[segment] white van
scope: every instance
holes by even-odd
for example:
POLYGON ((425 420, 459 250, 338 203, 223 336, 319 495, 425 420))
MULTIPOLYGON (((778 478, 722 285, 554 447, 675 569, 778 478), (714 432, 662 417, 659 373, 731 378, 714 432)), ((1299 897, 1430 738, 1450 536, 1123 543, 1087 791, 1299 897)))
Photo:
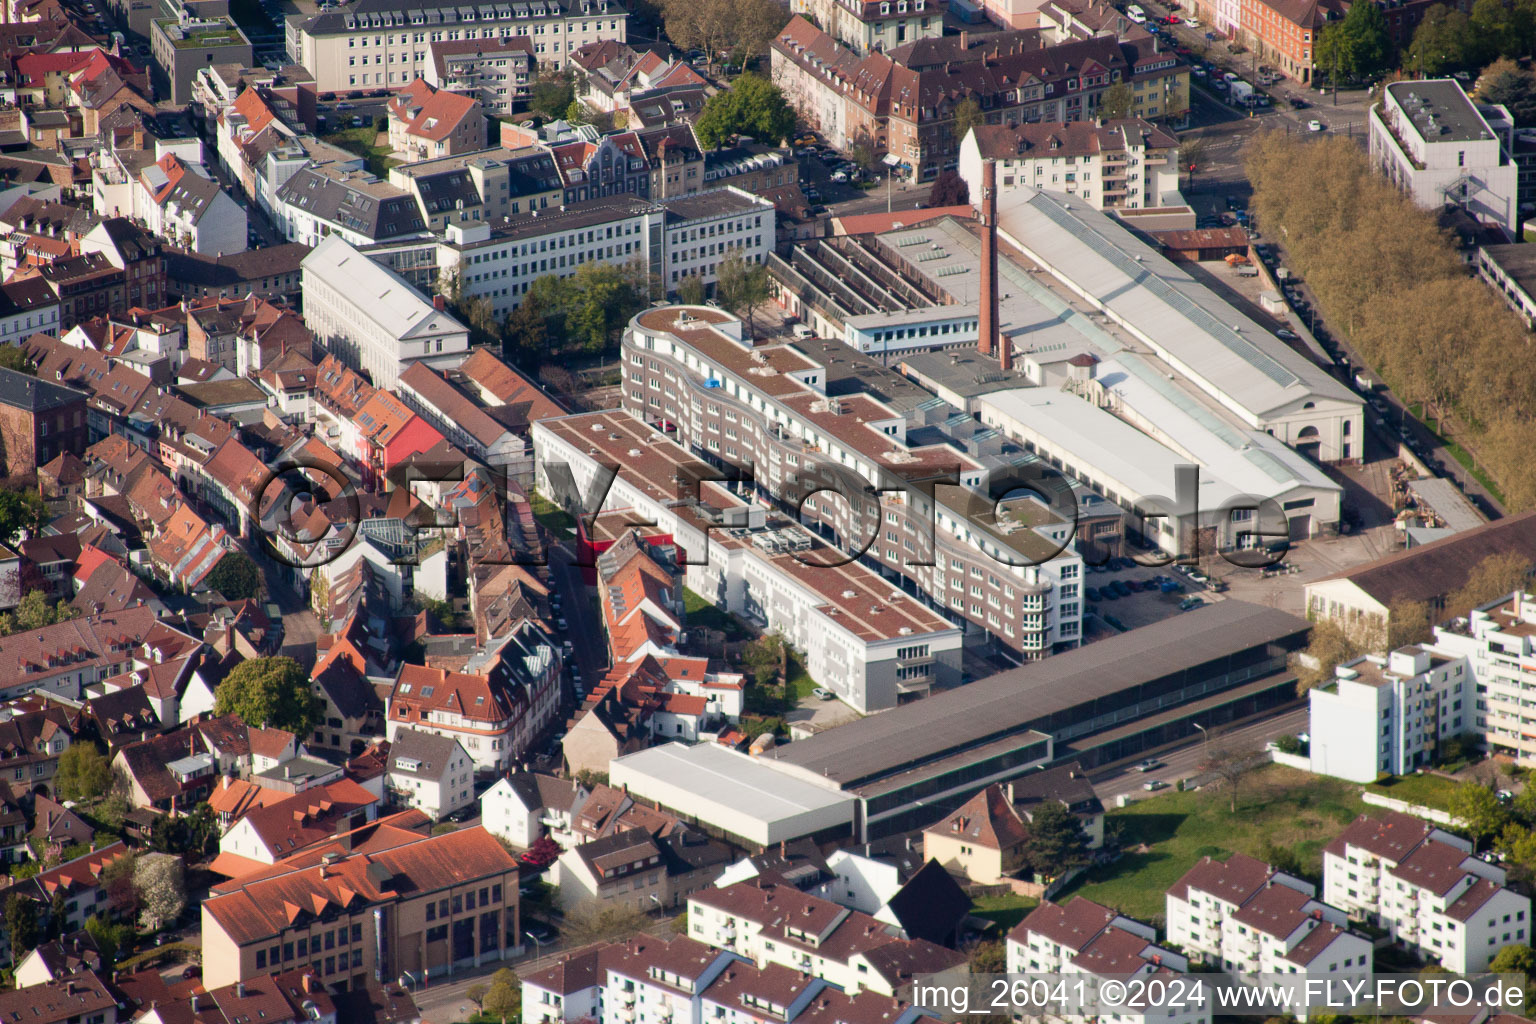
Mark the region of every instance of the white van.
POLYGON ((792 332, 795 338, 799 339, 816 337, 816 332, 810 327, 803 324, 793 325, 792 332))

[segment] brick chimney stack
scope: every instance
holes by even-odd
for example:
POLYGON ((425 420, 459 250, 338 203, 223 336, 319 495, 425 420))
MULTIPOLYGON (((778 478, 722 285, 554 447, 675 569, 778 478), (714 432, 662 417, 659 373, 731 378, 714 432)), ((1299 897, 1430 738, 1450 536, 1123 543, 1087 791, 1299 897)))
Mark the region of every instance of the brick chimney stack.
POLYGON ((984 356, 992 356, 998 332, 997 264, 996 243, 996 169, 994 161, 985 159, 982 163, 981 214, 982 233, 981 240, 981 304, 978 329, 978 352, 984 356))

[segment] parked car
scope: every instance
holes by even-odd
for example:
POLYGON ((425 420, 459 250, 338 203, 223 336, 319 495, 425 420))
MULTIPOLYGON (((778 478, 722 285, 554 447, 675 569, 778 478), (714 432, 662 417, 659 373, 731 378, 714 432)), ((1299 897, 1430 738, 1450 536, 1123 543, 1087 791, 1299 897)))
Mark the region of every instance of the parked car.
POLYGON ((1191 28, 1198 28, 1202 25, 1199 20, 1193 17, 1185 17, 1184 22, 1185 26, 1191 28))
POLYGON ((1299 336, 1293 332, 1287 329, 1281 329, 1276 331, 1276 336, 1284 340, 1291 341, 1299 340, 1299 336))
POLYGON ((1085 588, 1084 594, 1087 600, 1092 601, 1096 601, 1100 600, 1100 592, 1098 588, 1090 586, 1085 588))
POLYGON ((1321 121, 1317 119, 1313 119, 1308 122, 1308 130, 1311 132, 1320 132, 1326 130, 1326 125, 1321 121))
POLYGON ((835 694, 831 691, 822 687, 815 687, 812 692, 813 696, 823 701, 827 701, 835 699, 835 694))
POLYGON ((1145 24, 1148 19, 1143 9, 1138 5, 1132 4, 1127 7, 1126 12, 1127 18, 1133 22, 1139 24, 1145 24))

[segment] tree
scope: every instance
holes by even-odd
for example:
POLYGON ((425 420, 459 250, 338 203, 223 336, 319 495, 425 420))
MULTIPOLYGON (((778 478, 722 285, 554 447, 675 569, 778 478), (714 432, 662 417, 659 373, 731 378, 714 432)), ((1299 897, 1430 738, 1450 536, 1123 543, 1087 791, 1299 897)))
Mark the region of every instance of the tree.
POLYGON ((536 366, 547 354, 548 334, 544 315, 538 306, 525 300, 508 313, 503 327, 502 340, 502 354, 506 359, 528 366, 536 366))
POLYGON ((30 630, 40 628, 77 617, 80 612, 64 602, 50 603, 45 592, 41 590, 31 590, 21 599, 14 612, 15 630, 30 630))
POLYGON ((948 170, 940 173, 932 185, 928 199, 928 206, 935 207, 961 206, 969 203, 968 183, 954 170, 948 170))
POLYGON ((140 857, 135 870, 134 880, 141 904, 140 922, 146 930, 157 931, 178 919, 187 904, 182 864, 179 858, 168 855, 140 857))
POLYGON ((972 974, 994 974, 1007 972, 1005 947, 1001 941, 992 940, 978 943, 973 949, 970 959, 970 969, 972 974))
POLYGON ((36 369, 23 350, 16 344, 0 345, 0 368, 7 369, 36 376, 36 369))
POLYGON ((1446 599, 1446 614, 1451 617, 1468 615, 1472 610, 1525 588, 1533 570, 1531 563, 1520 554, 1510 551, 1489 555, 1472 567, 1464 585, 1446 599))
POLYGON ((244 552, 232 551, 226 553, 206 576, 205 581, 209 587, 230 601, 251 600, 259 599, 262 594, 262 577, 256 563, 244 552))
POLYGON ((466 989, 466 997, 480 1009, 483 1010, 485 998, 490 989, 490 985, 483 983, 477 983, 470 986, 466 989))
POLYGON ((1371 3, 1351 6, 1342 23, 1354 50, 1354 65, 1356 73, 1373 78, 1390 67, 1393 55, 1390 33, 1383 11, 1379 5, 1371 3))
POLYGON ((1384 649, 1390 651, 1404 646, 1426 642, 1433 636, 1428 605, 1423 602, 1399 601, 1389 606, 1388 621, 1384 649))
POLYGON ((308 673, 292 658, 278 656, 246 660, 236 665, 217 688, 215 711, 217 715, 236 714, 248 725, 285 729, 305 738, 323 715, 323 703, 310 689, 308 673))
POLYGON ((700 276, 691 274, 684 277, 679 281, 676 291, 678 303, 686 305, 700 305, 704 303, 706 298, 705 286, 700 276))
POLYGON ((82 802, 95 800, 106 795, 111 785, 112 773, 110 761, 90 741, 77 741, 69 746, 59 758, 55 779, 55 786, 60 797, 64 800, 82 802))
POLYGON ((954 106, 951 129, 956 142, 962 144, 973 128, 985 124, 985 118, 980 106, 974 98, 966 97, 954 106))
POLYGON ((520 984, 510 983, 503 981, 494 981, 485 995, 482 1007, 484 1013, 501 1019, 502 1024, 507 1024, 508 1020, 517 1018, 521 1011, 521 997, 520 984))
POLYGON ((1475 847, 1480 847, 1485 840, 1502 832, 1509 819, 1509 812, 1500 802, 1492 788, 1479 782, 1467 781, 1458 785, 1448 801, 1447 810, 1452 817, 1460 819, 1464 828, 1472 839, 1475 847))
POLYGON ((1044 802, 1032 813, 1029 824, 1029 835, 1024 845, 1025 860, 1037 876, 1054 878, 1087 862, 1089 840, 1079 818, 1061 801, 1049 800, 1044 802))
POLYGON ((760 686, 770 685, 777 677, 784 666, 785 653, 784 642, 778 633, 767 633, 748 643, 743 650, 742 657, 744 666, 752 676, 755 683, 760 686))
POLYGON ((12 965, 16 965, 20 954, 31 951, 38 944, 39 932, 37 905, 34 900, 13 892, 6 900, 4 908, 4 924, 10 945, 12 965))
POLYGON ((539 74, 530 91, 529 107, 532 112, 541 115, 549 121, 561 118, 575 98, 574 81, 569 72, 551 71, 539 74))
POLYGON ((1112 85, 1102 93, 1098 100, 1097 115, 1104 120, 1113 120, 1126 118, 1131 116, 1134 103, 1134 94, 1129 83, 1122 81, 1112 85))
POLYGON ((772 295, 772 284, 766 263, 749 262, 739 251, 735 251, 717 265, 716 297, 723 307, 743 317, 747 322, 749 338, 755 333, 754 315, 757 308, 769 301, 772 295))
POLYGON ((1240 744, 1208 741, 1208 751, 1200 769, 1204 773, 1215 775, 1227 786, 1230 800, 1230 811, 1236 814, 1238 791, 1241 780, 1261 764, 1262 760, 1254 750, 1240 744))
POLYGON ((1488 970, 1493 973, 1516 973, 1529 978, 1532 974, 1536 974, 1536 950, 1525 944, 1513 944, 1502 947, 1490 962, 1488 970))
POLYGON ((767 79, 756 74, 746 73, 737 78, 729 87, 709 98, 695 125, 695 132, 700 144, 710 149, 718 148, 732 135, 748 135, 758 141, 771 145, 779 145, 793 134, 796 118, 779 88, 767 79))
POLYGON ((572 946, 607 940, 625 938, 643 929, 649 920, 643 911, 635 907, 618 905, 603 907, 592 904, 586 904, 566 915, 562 932, 568 944, 572 946))
POLYGON ((522 866, 531 869, 531 873, 537 873, 548 867, 557 860, 561 852, 560 847, 552 837, 542 836, 520 856, 519 862, 522 866))
MULTIPOLYGON (((1501 58, 1485 69, 1478 80, 1475 94, 1477 101, 1488 104, 1500 104, 1508 108, 1517 128, 1536 125, 1536 74, 1526 71, 1510 58, 1501 58)), ((1474 4, 1474 16, 1478 7, 1474 4)))
POLYGON ((1475 63, 1476 46, 1468 16, 1461 11, 1444 4, 1436 4, 1428 9, 1414 34, 1405 57, 1405 65, 1428 77, 1436 77, 1475 63))
POLYGON ((1307 691, 1334 678, 1336 667, 1360 657, 1370 647, 1360 639, 1359 630, 1351 631, 1335 620, 1324 620, 1313 625, 1305 654, 1308 660, 1314 662, 1315 667, 1302 666, 1298 671, 1298 694, 1304 697, 1307 691))
POLYGON ((97 914, 86 921, 85 929, 95 941, 104 965, 109 967, 115 964, 118 953, 133 940, 133 929, 127 924, 114 924, 103 914, 97 914))
POLYGON ((849 149, 849 157, 856 167, 866 173, 870 173, 878 168, 879 162, 874 147, 866 137, 855 142, 849 149))
POLYGON ((131 852, 115 859, 102 870, 101 880, 108 897, 108 906, 113 916, 129 920, 136 918, 138 912, 139 898, 134 882, 135 868, 139 854, 131 852))
POLYGON ((24 529, 34 536, 41 532, 49 517, 44 501, 33 489, 2 489, 0 493, 0 542, 13 543, 24 529))

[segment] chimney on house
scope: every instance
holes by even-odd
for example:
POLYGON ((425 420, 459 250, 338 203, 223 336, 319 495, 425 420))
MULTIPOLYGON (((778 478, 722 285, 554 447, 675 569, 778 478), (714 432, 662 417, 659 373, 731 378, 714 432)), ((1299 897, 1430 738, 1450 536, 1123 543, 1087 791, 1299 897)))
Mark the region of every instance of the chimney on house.
POLYGON ((433 296, 433 305, 435 310, 440 311, 445 311, 446 306, 444 297, 440 294, 438 294, 433 296))
POLYGON ((981 243, 982 273, 977 347, 980 355, 991 356, 997 333, 998 305, 997 301, 996 212, 996 169, 994 160, 984 159, 982 164, 981 215, 982 232, 981 243))

